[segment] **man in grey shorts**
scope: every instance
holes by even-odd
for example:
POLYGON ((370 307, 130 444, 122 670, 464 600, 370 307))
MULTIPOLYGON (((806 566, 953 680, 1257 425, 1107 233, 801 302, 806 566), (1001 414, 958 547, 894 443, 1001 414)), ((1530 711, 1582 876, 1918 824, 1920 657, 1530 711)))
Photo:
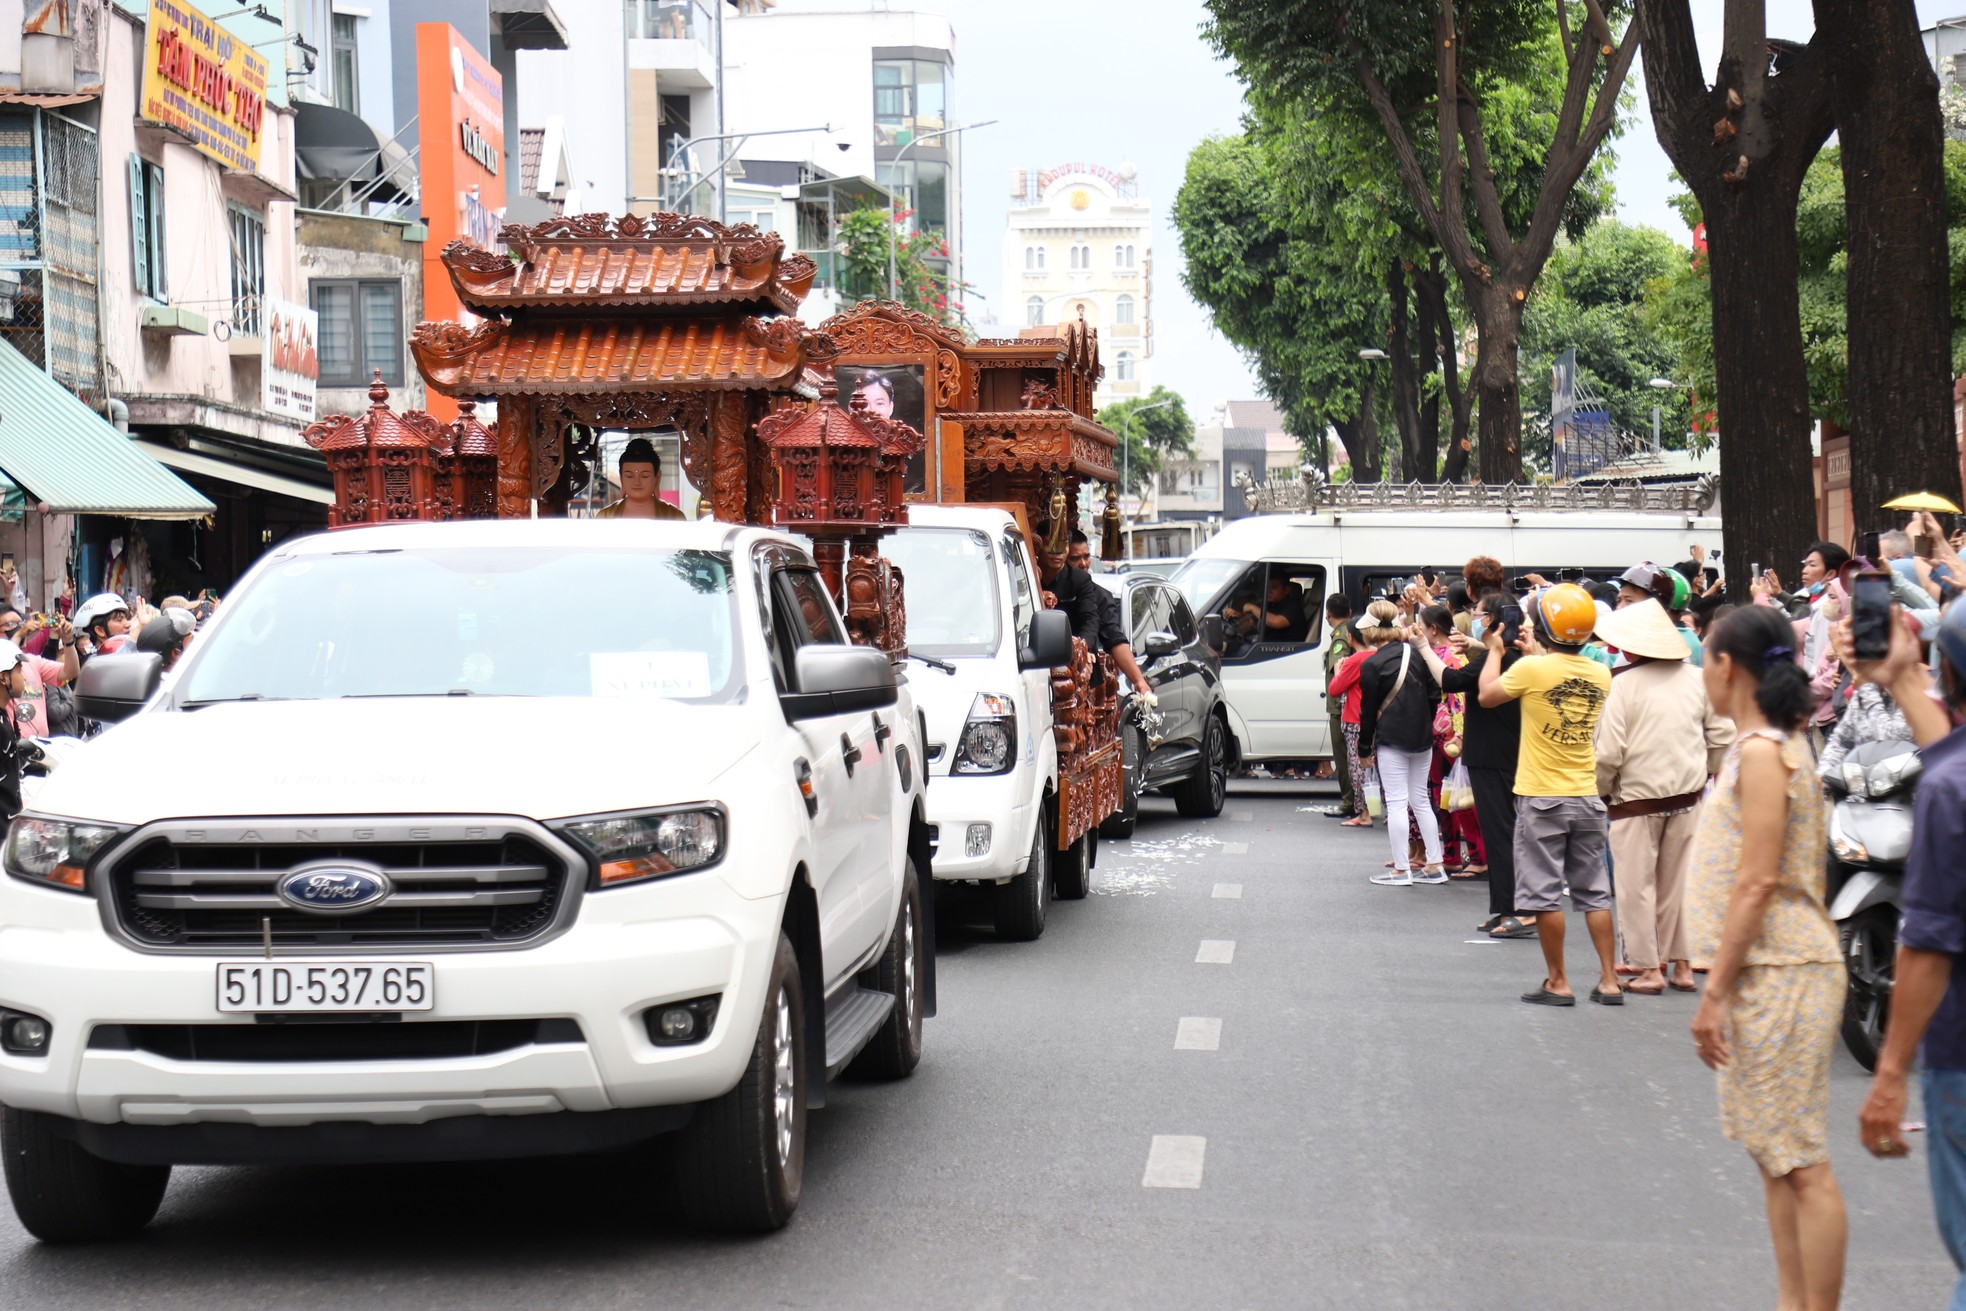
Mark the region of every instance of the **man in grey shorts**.
POLYGON ((1514 848, 1517 910, 1534 912, 1547 971, 1544 982, 1521 999, 1534 1005, 1575 1006, 1564 960, 1565 921, 1560 898, 1567 882, 1574 907, 1582 911, 1601 966, 1600 979, 1589 995, 1599 1005, 1621 1005, 1624 999, 1615 974, 1611 884, 1606 862, 1607 811, 1597 792, 1594 732, 1610 689, 1610 671, 1579 653, 1596 625, 1595 605, 1589 595, 1573 584, 1560 584, 1524 598, 1525 617, 1533 620, 1534 632, 1523 631, 1523 648, 1529 656, 1501 671, 1502 632, 1490 629, 1486 640, 1497 657, 1482 665, 1479 702, 1491 708, 1517 698, 1522 704, 1522 730, 1515 789, 1518 801, 1514 848))

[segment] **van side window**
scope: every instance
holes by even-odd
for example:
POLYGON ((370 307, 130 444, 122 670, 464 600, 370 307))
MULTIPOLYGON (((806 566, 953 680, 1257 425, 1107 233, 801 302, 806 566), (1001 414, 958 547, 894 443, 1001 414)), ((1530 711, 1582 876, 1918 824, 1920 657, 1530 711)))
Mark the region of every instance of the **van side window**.
POLYGON ((1000 543, 1010 572, 1013 609, 1013 626, 1017 651, 1021 651, 1030 645, 1031 627, 1037 604, 1033 580, 1027 567, 1020 538, 1014 531, 1006 534, 1000 543))
POLYGON ((1325 570, 1320 565, 1273 562, 1252 567, 1232 587, 1221 613, 1224 625, 1224 658, 1229 661, 1263 659, 1322 644, 1323 638, 1323 611, 1327 583, 1325 570))

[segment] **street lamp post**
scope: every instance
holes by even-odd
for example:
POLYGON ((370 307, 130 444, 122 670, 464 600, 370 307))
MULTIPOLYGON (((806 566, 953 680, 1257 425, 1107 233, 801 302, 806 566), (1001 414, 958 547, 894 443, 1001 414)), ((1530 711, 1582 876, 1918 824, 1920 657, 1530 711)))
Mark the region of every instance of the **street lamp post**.
MULTIPOLYGON (((1130 484, 1130 433, 1133 420, 1140 414, 1152 410, 1167 407, 1175 403, 1174 397, 1140 406, 1128 411, 1123 426, 1123 437, 1121 447, 1122 462, 1120 483, 1122 506, 1130 484)), ((1123 541, 1123 556, 1129 554, 1123 541)))
MULTIPOLYGON (((910 150, 927 141, 995 124, 998 120, 985 120, 979 122, 945 128, 916 136, 900 149, 892 161, 897 177, 902 175, 899 167, 910 150)), ((890 211, 888 265, 888 298, 891 302, 897 299, 897 241, 893 216, 890 211)))
MULTIPOLYGON (((1661 407, 1656 404, 1652 406, 1652 448, 1655 453, 1662 449, 1661 434, 1661 407)), ((1663 391, 1681 390, 1681 385, 1670 379, 1662 377, 1655 377, 1649 380, 1648 386, 1656 390, 1663 391)))
MULTIPOLYGON (((822 126, 700 136, 686 140, 674 146, 669 153, 668 171, 674 171, 677 159, 696 145, 713 142, 737 141, 741 143, 753 137, 818 133, 832 134, 834 129, 830 123, 822 126)), ((716 168, 688 187, 671 202, 666 195, 654 197, 629 196, 628 203, 653 203, 677 213, 694 189, 717 178, 726 168, 734 150, 726 150, 716 168)), ((721 187, 719 193, 720 222, 724 212, 721 187)), ((667 192, 668 184, 665 179, 662 191, 667 192)))

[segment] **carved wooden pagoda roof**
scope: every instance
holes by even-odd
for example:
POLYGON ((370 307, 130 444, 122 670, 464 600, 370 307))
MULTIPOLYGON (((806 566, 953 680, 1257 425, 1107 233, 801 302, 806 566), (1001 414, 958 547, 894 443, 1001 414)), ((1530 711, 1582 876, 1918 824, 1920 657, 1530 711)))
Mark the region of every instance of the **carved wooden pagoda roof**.
POLYGON ((810 287, 817 267, 804 255, 785 256, 783 237, 748 224, 727 226, 699 216, 662 213, 649 216, 592 214, 558 218, 534 225, 506 225, 499 238, 511 254, 495 254, 457 240, 444 247, 441 257, 462 302, 480 315, 497 315, 520 309, 662 308, 715 306, 794 313, 810 287))
POLYGON ((512 323, 490 320, 471 328, 451 322, 423 322, 412 331, 408 342, 420 372, 436 391, 454 396, 585 394, 675 389, 792 391, 801 383, 807 364, 829 361, 835 353, 830 340, 794 319, 621 316, 578 318, 522 316, 512 323))
POLYGON ((1103 481, 1115 480, 1114 455, 1119 440, 1107 429, 1069 410, 1047 408, 1014 411, 944 412, 940 418, 963 426, 965 464, 972 469, 1075 473, 1103 481))

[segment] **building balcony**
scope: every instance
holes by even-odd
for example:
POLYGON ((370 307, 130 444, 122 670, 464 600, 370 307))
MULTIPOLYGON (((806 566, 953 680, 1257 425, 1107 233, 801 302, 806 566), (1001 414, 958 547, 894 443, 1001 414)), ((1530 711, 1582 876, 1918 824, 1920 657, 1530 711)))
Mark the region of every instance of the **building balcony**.
POLYGON ((626 0, 626 31, 628 35, 630 69, 655 71, 663 85, 679 89, 706 90, 715 86, 714 17, 705 0, 626 0))

